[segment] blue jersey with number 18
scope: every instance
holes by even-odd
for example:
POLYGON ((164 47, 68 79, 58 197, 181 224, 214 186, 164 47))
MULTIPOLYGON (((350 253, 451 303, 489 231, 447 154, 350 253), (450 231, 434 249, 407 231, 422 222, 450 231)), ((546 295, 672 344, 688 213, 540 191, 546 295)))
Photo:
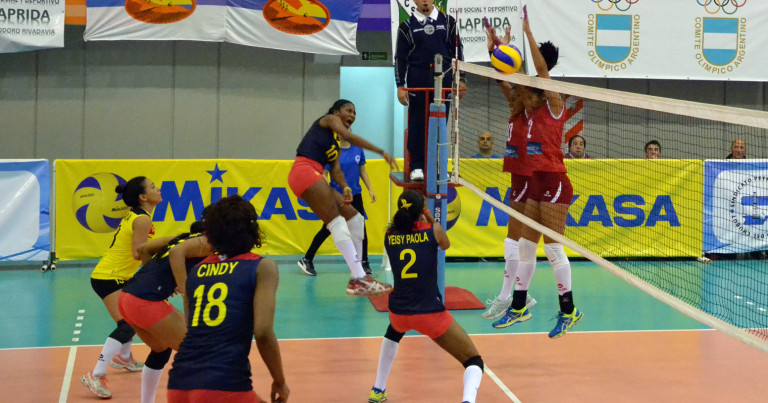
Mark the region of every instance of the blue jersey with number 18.
POLYGON ((250 252, 226 259, 220 255, 210 256, 189 271, 186 286, 188 301, 187 333, 174 359, 173 366, 169 373, 168 389, 188 390, 193 389, 202 389, 228 391, 252 391, 250 363, 248 357, 253 336, 253 302, 256 285, 256 273, 261 257, 250 252))
POLYGON ((393 290, 389 296, 389 309, 392 313, 406 315, 431 313, 444 311, 445 307, 437 286, 437 250, 438 246, 433 227, 431 223, 416 222, 411 232, 388 231, 385 236, 385 248, 391 264, 394 280, 393 290))

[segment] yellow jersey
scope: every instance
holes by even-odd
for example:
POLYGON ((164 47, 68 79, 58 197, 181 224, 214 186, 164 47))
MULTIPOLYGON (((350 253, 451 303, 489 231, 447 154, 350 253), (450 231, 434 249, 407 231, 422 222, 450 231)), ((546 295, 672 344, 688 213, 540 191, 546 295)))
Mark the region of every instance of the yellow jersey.
MULTIPOLYGON (((133 228, 133 223, 135 219, 142 215, 150 215, 139 207, 131 210, 128 214, 120 223, 114 236, 112 243, 107 251, 99 261, 92 273, 91 278, 99 280, 120 280, 125 281, 133 277, 140 265, 141 261, 133 259, 132 246, 132 241, 134 233, 133 228)), ((148 240, 153 238, 155 233, 153 224, 149 233, 148 240)))

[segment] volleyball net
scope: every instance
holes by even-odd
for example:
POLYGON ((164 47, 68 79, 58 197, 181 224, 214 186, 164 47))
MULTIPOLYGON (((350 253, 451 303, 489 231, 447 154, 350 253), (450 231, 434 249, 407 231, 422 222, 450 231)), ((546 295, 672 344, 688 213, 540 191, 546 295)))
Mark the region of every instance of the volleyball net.
POLYGON ((586 258, 693 319, 768 352, 768 221, 768 160, 747 159, 755 155, 768 155, 768 113, 637 94, 527 76, 523 74, 503 75, 488 67, 459 62, 458 69, 466 73, 469 89, 459 101, 452 104, 453 180, 468 188, 496 208, 563 244, 573 259, 586 258), (570 140, 576 157, 581 155, 578 144, 585 143, 584 151, 590 158, 565 159, 574 192, 563 237, 509 207, 510 174, 502 171, 505 152, 510 109, 498 81, 560 93, 564 100, 563 153, 568 153, 570 140), (746 159, 739 159, 741 144, 746 143, 746 159), (492 145, 479 137, 490 132, 492 145), (734 145, 734 159, 725 159, 734 145), (479 158, 490 151, 492 158, 479 158))

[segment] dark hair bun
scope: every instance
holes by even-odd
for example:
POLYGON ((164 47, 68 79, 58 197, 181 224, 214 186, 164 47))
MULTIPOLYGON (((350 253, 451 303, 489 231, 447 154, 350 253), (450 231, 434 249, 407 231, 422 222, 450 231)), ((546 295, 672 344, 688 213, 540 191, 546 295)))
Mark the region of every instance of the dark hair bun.
POLYGON ((123 194, 124 193, 126 188, 125 187, 124 185, 117 185, 115 189, 115 192, 119 194, 123 194))

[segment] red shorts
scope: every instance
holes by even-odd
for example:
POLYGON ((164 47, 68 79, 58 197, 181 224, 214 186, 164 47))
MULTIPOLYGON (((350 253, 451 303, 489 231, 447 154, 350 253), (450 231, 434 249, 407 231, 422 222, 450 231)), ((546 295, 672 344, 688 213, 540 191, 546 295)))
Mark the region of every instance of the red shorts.
POLYGON ((118 306, 120 314, 127 323, 138 327, 142 329, 147 329, 160 321, 172 313, 176 308, 166 300, 160 301, 150 301, 139 298, 131 294, 124 292, 120 292, 118 299, 118 306))
POLYGON ((291 189, 296 196, 300 198, 306 189, 318 180, 324 180, 322 174, 323 168, 320 163, 311 159, 305 157, 297 156, 292 166, 288 176, 288 183, 291 189))
POLYGON ((394 314, 390 312, 389 314, 392 327, 399 332, 404 333, 410 330, 414 330, 433 339, 440 337, 448 330, 453 321, 451 314, 446 309, 445 311, 425 314, 405 315, 394 314))
POLYGON ((571 205, 573 196, 573 188, 569 179, 566 173, 536 171, 531 178, 532 183, 530 187, 531 190, 529 198, 535 201, 542 203, 562 204, 571 205))
POLYGON ((201 403, 216 402, 239 403, 266 403, 253 391, 241 392, 225 391, 209 390, 201 389, 185 390, 167 389, 167 403, 201 403))
POLYGON ((530 192, 531 176, 526 176, 513 174, 511 177, 511 185, 510 202, 521 203, 525 203, 529 197, 530 192))

